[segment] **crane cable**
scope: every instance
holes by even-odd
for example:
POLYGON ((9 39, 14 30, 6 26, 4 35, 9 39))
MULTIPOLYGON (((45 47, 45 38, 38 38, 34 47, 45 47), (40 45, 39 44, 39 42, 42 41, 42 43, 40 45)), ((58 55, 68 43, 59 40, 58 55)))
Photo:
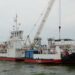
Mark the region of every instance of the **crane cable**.
POLYGON ((59 0, 59 41, 61 38, 61 0, 59 0))

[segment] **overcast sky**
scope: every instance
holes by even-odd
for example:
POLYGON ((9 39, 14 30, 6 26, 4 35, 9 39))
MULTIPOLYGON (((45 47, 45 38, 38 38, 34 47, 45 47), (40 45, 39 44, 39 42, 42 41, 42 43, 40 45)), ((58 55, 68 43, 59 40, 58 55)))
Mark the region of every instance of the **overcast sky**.
MULTIPOLYGON (((46 10, 47 6, 49 0, 0 0, 0 41, 3 41, 8 39, 10 34, 10 31, 14 28, 11 26, 15 25, 14 20, 16 13, 18 14, 18 19, 21 24, 20 29, 22 29, 24 32, 24 39, 31 31, 30 37, 33 38, 34 38, 34 34, 35 35, 37 30, 38 30, 39 25, 42 18, 42 17, 39 16, 46 10), (34 25, 36 24, 36 26, 34 29, 34 25), (39 17, 39 19, 38 23, 37 21, 38 19, 39 17), (37 22, 37 24, 35 23, 37 22)), ((61 31, 61 37, 64 38, 71 38, 75 39, 75 0, 61 0, 61 28, 62 26, 61 31)), ((42 38, 46 40, 46 39, 50 37, 53 38, 58 38, 58 33, 59 29, 58 31, 59 19, 59 14, 58 16, 59 12, 58 13, 59 9, 59 3, 58 1, 60 0, 55 0, 55 2, 50 13, 43 29, 40 35, 42 38)))

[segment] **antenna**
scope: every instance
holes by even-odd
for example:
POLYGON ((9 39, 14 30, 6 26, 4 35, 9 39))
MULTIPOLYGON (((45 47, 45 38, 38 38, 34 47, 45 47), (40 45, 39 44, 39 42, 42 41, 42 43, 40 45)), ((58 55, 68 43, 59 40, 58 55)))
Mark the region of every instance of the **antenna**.
POLYGON ((17 32, 19 29, 19 25, 20 27, 21 23, 18 23, 18 16, 17 13, 14 21, 16 25, 15 27, 17 32))
POLYGON ((18 17, 16 13, 15 21, 14 19, 16 25, 15 28, 16 26, 16 31, 18 31, 18 20, 17 19, 18 17))
POLYGON ((59 41, 61 38, 61 0, 59 0, 59 41))

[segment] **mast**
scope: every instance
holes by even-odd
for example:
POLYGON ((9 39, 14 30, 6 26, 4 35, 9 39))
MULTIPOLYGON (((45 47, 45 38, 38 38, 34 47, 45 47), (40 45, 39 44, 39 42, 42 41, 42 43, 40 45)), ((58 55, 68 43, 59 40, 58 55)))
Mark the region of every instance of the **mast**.
POLYGON ((18 31, 18 17, 16 13, 15 21, 16 27, 16 31, 18 31))
POLYGON ((59 40, 61 40, 61 0, 59 0, 59 40))

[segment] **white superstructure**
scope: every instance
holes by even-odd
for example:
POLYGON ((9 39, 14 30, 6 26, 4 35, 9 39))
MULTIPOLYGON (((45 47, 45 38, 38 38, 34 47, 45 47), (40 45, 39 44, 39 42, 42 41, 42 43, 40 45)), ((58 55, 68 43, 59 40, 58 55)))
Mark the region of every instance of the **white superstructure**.
POLYGON ((5 42, 5 43, 1 45, 3 47, 0 47, 0 57, 4 57, 15 58, 20 58, 24 56, 23 53, 24 55, 24 50, 22 50, 22 48, 24 45, 23 40, 24 42, 23 37, 23 31, 18 29, 17 18, 17 14, 16 16, 16 29, 12 31, 11 32, 9 40, 5 42))

